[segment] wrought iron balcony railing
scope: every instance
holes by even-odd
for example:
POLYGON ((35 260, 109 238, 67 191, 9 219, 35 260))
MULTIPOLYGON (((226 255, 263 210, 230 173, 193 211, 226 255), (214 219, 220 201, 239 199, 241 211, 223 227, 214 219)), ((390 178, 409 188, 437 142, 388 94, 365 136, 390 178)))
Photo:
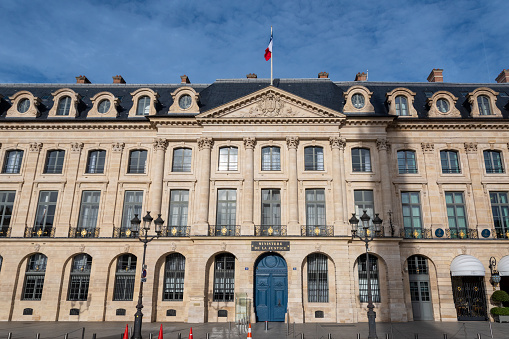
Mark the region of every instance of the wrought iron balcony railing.
POLYGON ((447 229, 446 228, 445 233, 446 238, 457 239, 477 239, 479 238, 477 229, 447 229))
POLYGON ((422 228, 424 229, 412 228, 405 228, 400 230, 400 234, 402 238, 411 239, 432 239, 433 237, 432 230, 430 229, 422 228))
POLYGON ((1 227, 0 230, 0 237, 10 237, 11 231, 11 227, 1 227))
POLYGON ((240 236, 240 225, 210 225, 209 228, 209 236, 240 236))
POLYGON ((358 236, 363 237, 367 236, 366 235, 366 232, 370 232, 368 234, 368 237, 372 232, 374 238, 381 238, 385 237, 384 231, 385 232, 384 226, 380 226, 380 231, 376 232, 374 229, 374 226, 373 226, 366 230, 364 228, 360 227, 359 226, 355 234, 358 236))
POLYGON ((95 228, 89 229, 85 228, 81 228, 73 227, 75 228, 70 228, 69 231, 68 237, 71 238, 99 238, 100 228, 95 228))
POLYGON ((287 226, 285 225, 255 225, 255 236, 286 236, 287 234, 287 226))
POLYGON ((48 227, 44 228, 38 227, 26 227, 24 236, 27 238, 38 237, 54 237, 55 232, 55 228, 53 227, 48 227))
POLYGON ((491 234, 492 234, 494 238, 499 239, 509 239, 509 229, 504 230, 497 228, 491 230, 491 234))
POLYGON ((131 231, 130 229, 118 227, 115 227, 113 230, 113 238, 135 238, 138 236, 138 232, 131 231))
POLYGON ((163 237, 189 237, 191 228, 190 226, 164 226, 161 228, 161 232, 160 236, 163 237))
POLYGON ((334 226, 332 225, 302 225, 301 228, 301 235, 304 236, 329 237, 335 236, 334 235, 334 226))

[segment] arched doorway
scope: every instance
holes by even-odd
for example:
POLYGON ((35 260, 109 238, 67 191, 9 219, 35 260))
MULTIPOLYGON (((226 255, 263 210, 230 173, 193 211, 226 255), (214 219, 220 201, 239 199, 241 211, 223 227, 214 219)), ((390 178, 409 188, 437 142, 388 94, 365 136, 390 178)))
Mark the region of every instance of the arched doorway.
POLYGON ((254 292, 256 321, 285 321, 285 314, 287 310, 288 292, 288 274, 286 261, 279 255, 275 253, 267 253, 259 257, 255 265, 255 290, 254 292))

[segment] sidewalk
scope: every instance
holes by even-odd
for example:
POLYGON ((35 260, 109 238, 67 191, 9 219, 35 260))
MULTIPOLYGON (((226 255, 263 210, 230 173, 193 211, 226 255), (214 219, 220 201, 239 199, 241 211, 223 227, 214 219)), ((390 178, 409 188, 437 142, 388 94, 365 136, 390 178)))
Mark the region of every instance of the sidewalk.
MULTIPOLYGON (((82 328, 85 327, 84 339, 91 339, 95 332, 97 339, 121 339, 121 335, 125 329, 126 323, 114 322, 0 322, 0 339, 7 339, 10 331, 13 339, 35 339, 37 334, 40 333, 40 339, 58 338, 63 339, 66 333, 69 333, 68 339, 82 339, 82 328)), ((483 339, 491 338, 489 322, 409 322, 407 323, 377 323, 377 334, 379 339, 386 339, 386 334, 392 334, 391 339, 416 339, 415 334, 418 334, 418 339, 444 339, 444 333, 448 334, 447 339, 477 339, 478 332, 483 339)), ((327 339, 329 332, 333 339, 357 339, 357 333, 361 334, 361 338, 368 338, 368 323, 352 324, 290 324, 288 337, 287 335, 288 327, 286 323, 269 323, 269 328, 266 332, 264 323, 252 324, 252 339, 296 338, 300 339, 303 333, 305 339, 327 339)), ((224 323, 189 324, 183 323, 163 323, 164 339, 177 339, 180 332, 182 339, 188 339, 190 326, 192 327, 194 339, 205 339, 208 332, 210 339, 244 339, 247 335, 247 326, 238 326, 234 324, 224 323)), ((491 323, 494 339, 509 339, 509 324, 491 323)), ((150 339, 150 332, 154 339, 157 339, 160 323, 144 323, 142 329, 143 339, 150 339)), ((129 327, 133 326, 131 321, 129 327)))

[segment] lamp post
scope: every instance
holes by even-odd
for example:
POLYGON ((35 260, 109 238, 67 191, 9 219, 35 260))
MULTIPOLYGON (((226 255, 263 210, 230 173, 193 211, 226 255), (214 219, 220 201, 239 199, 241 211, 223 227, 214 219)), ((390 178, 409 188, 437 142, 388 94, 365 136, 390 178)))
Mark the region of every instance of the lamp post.
POLYGON ((365 209, 360 219, 362 222, 362 227, 364 231, 361 235, 357 234, 359 221, 354 212, 349 221, 352 227, 352 238, 358 238, 365 243, 366 253, 366 261, 367 283, 368 303, 367 307, 368 309, 367 313, 369 328, 369 332, 368 339, 377 339, 375 318, 377 313, 373 311, 374 307, 372 299, 371 283, 370 278, 369 247, 369 243, 373 240, 375 235, 380 235, 382 221, 377 213, 373 219, 374 231, 370 230, 369 224, 370 218, 367 214, 365 209))
POLYGON ((490 282, 494 288, 501 280, 501 277, 498 271, 497 269, 496 271, 496 260, 494 257, 490 257, 489 262, 489 266, 491 274, 490 282))
MULTIPOLYGON (((158 218, 154 221, 156 236, 148 236, 148 232, 152 223, 153 219, 150 215, 148 210, 146 216, 142 218, 143 220, 143 226, 141 230, 139 229, 141 222, 136 213, 134 217, 131 221, 131 231, 138 235, 138 239, 144 244, 142 266, 142 272, 144 272, 146 268, 145 263, 147 244, 151 241, 160 236, 162 226, 164 222, 161 218, 161 214, 158 214, 158 218)), ((135 317, 133 333, 131 339, 142 339, 141 331, 143 314, 142 311, 143 306, 142 302, 143 294, 143 285, 145 277, 145 274, 142 273, 142 278, 140 283, 140 287, 138 301, 136 308, 137 308, 137 312, 135 313, 135 317)))

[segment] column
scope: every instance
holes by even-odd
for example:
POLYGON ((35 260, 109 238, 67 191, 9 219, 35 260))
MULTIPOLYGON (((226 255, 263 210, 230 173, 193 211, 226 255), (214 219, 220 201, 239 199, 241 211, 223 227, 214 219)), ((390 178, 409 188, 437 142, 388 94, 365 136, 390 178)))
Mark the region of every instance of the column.
POLYGON ((208 225, 209 203, 211 162, 211 149, 213 145, 213 139, 202 137, 197 140, 199 149, 200 163, 201 164, 199 173, 198 184, 198 193, 196 206, 196 214, 197 218, 194 226, 191 231, 193 235, 208 235, 208 225))
POLYGON ((20 191, 15 194, 20 194, 19 201, 19 206, 15 214, 11 230, 11 237, 23 237, 27 226, 32 228, 33 224, 28 225, 29 222, 28 217, 30 208, 36 208, 37 202, 35 200, 35 207, 30 205, 32 199, 33 189, 33 184, 35 179, 41 148, 42 150, 43 144, 41 143, 34 142, 29 144, 29 149, 28 153, 23 159, 26 163, 25 168, 24 179, 20 191))
MULTIPOLYGON (((119 189, 118 184, 123 152, 125 145, 124 143, 116 142, 111 145, 111 153, 109 163, 109 170, 107 171, 108 181, 104 199, 106 199, 104 206, 106 206, 103 216, 103 221, 101 225, 101 236, 109 236, 113 235, 118 237, 120 230, 121 224, 115 225, 115 211, 120 215, 119 219, 120 221, 123 208, 122 203, 117 204, 117 200, 119 189)), ((122 202, 123 197, 120 197, 120 201, 122 202)))
POLYGON ((489 195, 485 194, 481 180, 481 172, 482 170, 479 165, 479 159, 483 159, 483 155, 478 155, 477 143, 469 142, 464 144, 465 150, 467 154, 468 164, 468 170, 470 174, 471 184, 470 190, 467 183, 467 191, 464 195, 467 212, 471 211, 468 215, 468 229, 476 230, 480 233, 485 228, 492 228, 490 220, 492 215, 490 206, 484 202, 489 200, 489 195), (473 202, 473 206, 469 206, 469 200, 473 202))
POLYGON ((243 208, 243 219, 241 231, 241 235, 254 235, 253 205, 254 201, 254 148, 256 144, 255 138, 244 138, 245 154, 245 158, 244 165, 245 163, 244 180, 244 195, 243 199, 244 203, 243 208))
POLYGON ((152 169, 152 179, 150 187, 150 209, 151 215, 155 220, 161 212, 163 185, 165 154, 168 145, 168 141, 165 139, 155 139, 153 143, 154 148, 155 152, 154 156, 152 169))
MULTIPOLYGON (((376 139, 376 145, 379 152, 380 166, 380 175, 382 191, 382 203, 383 209, 380 214, 380 217, 386 221, 385 224, 388 225, 388 219, 384 217, 388 211, 392 210, 391 178, 390 176, 388 162, 388 154, 390 151, 390 146, 389 142, 385 139, 376 139)), ((389 227, 385 227, 385 235, 390 235, 390 231, 389 227)))
POLYGON ((298 201, 298 185, 297 152, 299 141, 298 137, 287 137, 286 140, 289 153, 289 160, 288 169, 289 173, 288 186, 288 200, 289 216, 287 232, 288 235, 301 235, 300 225, 299 224, 298 201))
POLYGON ((343 195, 342 203, 343 209, 343 222, 346 226, 346 234, 349 235, 350 233, 350 226, 348 222, 349 218, 348 204, 347 201, 348 201, 346 185, 345 159, 344 155, 346 147, 346 140, 342 138, 339 145, 340 153, 339 152, 340 160, 341 184, 342 191, 343 195))
POLYGON ((341 162, 340 155, 343 151, 339 148, 342 146, 343 140, 341 140, 339 136, 335 137, 330 137, 329 140, 331 148, 332 154, 332 169, 333 187, 334 209, 334 235, 347 235, 347 229, 345 229, 344 221, 343 204, 343 200, 345 199, 343 191, 342 182, 344 179, 341 172, 341 162))

